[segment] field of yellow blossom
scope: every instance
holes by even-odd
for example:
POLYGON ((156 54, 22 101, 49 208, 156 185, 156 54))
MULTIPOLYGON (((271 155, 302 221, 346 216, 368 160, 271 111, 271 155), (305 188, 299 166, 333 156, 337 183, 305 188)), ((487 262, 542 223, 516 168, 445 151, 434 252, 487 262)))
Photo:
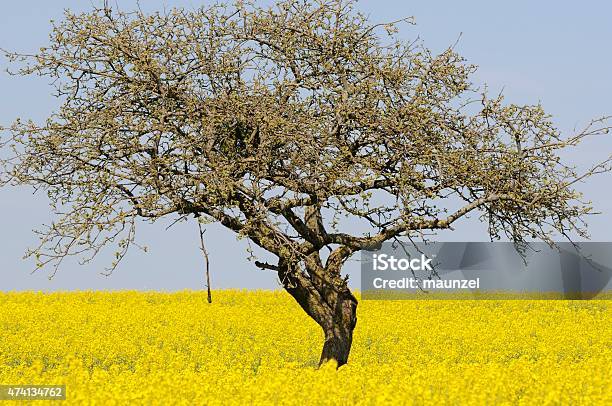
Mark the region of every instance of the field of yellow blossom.
POLYGON ((354 344, 349 363, 336 371, 331 365, 316 369, 322 343, 322 333, 285 292, 252 291, 215 291, 210 305, 202 292, 158 293, 136 292, 20 293, 0 293, 0 384, 66 384, 68 404, 302 404, 550 404, 612 404, 612 311, 609 301, 453 300, 425 301, 360 301, 354 344))

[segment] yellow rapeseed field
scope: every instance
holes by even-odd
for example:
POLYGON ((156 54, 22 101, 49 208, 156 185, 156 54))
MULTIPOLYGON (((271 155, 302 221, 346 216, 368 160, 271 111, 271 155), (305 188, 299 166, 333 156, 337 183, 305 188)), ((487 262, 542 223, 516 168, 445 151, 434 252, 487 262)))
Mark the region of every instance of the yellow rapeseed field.
POLYGON ((355 340, 349 363, 337 371, 330 365, 317 370, 323 333, 284 292, 213 291, 213 303, 208 305, 202 292, 158 293, 127 292, 36 293, 0 293, 0 384, 67 384, 67 403, 86 404, 314 404, 612 404, 612 313, 609 301, 360 301, 355 340))

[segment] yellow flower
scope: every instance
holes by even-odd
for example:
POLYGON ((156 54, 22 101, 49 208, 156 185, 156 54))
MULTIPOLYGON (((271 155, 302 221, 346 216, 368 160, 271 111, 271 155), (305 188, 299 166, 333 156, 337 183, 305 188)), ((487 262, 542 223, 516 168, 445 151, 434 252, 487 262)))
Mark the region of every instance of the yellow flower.
POLYGON ((0 293, 0 384, 66 384, 68 404, 309 404, 612 404, 612 318, 608 301, 454 300, 424 301, 361 301, 358 312, 359 317, 349 364, 337 370, 332 363, 317 368, 323 336, 319 328, 285 292, 213 291, 213 304, 208 304, 204 293, 187 291, 175 293, 103 292, 53 293, 0 293))

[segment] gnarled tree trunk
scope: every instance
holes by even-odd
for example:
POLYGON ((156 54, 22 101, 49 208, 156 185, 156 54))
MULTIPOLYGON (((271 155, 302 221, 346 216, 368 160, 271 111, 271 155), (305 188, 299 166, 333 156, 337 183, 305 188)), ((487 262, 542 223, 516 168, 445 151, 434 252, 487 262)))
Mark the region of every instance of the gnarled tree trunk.
POLYGON ((320 365, 327 361, 334 360, 341 366, 347 363, 352 344, 353 334, 357 319, 356 317, 357 301, 348 288, 340 293, 335 306, 332 322, 324 326, 322 326, 325 334, 325 340, 320 360, 320 365))
POLYGON ((315 259, 306 263, 306 271, 300 270, 297 266, 281 262, 279 263, 278 272, 280 280, 285 288, 305 311, 311 317, 323 328, 325 339, 320 360, 320 364, 333 360, 337 362, 338 367, 347 363, 352 343, 354 329, 357 321, 356 312, 358 302, 348 287, 345 279, 340 276, 339 268, 329 262, 324 268, 321 264, 317 254, 315 259))

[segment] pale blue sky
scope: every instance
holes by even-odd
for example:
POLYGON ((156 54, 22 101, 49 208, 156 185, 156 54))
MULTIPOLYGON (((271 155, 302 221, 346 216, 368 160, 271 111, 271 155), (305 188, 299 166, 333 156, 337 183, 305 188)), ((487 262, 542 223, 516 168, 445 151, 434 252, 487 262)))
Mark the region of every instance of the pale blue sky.
MULTIPOLYGON (((587 123, 590 118, 612 113, 612 3, 605 1, 532 1, 520 0, 509 2, 477 1, 435 1, 421 2, 379 0, 359 2, 358 7, 379 22, 413 15, 418 26, 405 28, 401 33, 407 39, 414 39, 418 34, 433 51, 440 51, 462 36, 457 48, 469 61, 481 67, 473 79, 476 84, 487 83, 492 93, 504 88, 508 101, 525 104, 542 102, 547 111, 553 115, 559 128, 567 133, 587 123)), ((46 270, 31 275, 32 263, 21 259, 24 250, 36 241, 31 229, 52 219, 44 194, 33 195, 31 189, 0 189, 0 290, 131 289, 200 289, 203 285, 202 261, 198 250, 195 224, 178 224, 166 232, 163 224, 140 227, 140 241, 149 246, 149 254, 133 251, 110 278, 98 274, 108 262, 102 260, 84 267, 69 261, 51 281, 46 270)), ((45 44, 50 25, 48 20, 61 18, 62 9, 85 10, 90 7, 90 1, 40 1, 23 0, 16 2, 4 2, 0 16, 0 48, 30 52, 45 44)), ((259 270, 246 260, 245 243, 218 226, 210 226, 207 235, 214 288, 277 288, 275 273, 259 270)), ((17 116, 41 120, 58 106, 46 81, 35 78, 13 78, 2 72, 0 76, 0 125, 12 122, 17 116)), ((611 175, 603 175, 580 186, 597 210, 605 213, 590 220, 592 240, 610 241, 609 233, 612 228, 612 199, 609 194, 611 175)), ((612 153, 612 139, 601 137, 590 141, 567 157, 581 167, 612 153)), ((455 232, 440 237, 445 240, 486 240, 485 227, 474 219, 460 222, 455 232)), ((195 7, 208 2, 141 0, 145 10, 176 6, 195 7)), ((355 287, 358 282, 358 263, 353 261, 347 265, 355 287)), ((117 0, 121 8, 130 9, 136 2, 117 0)), ((6 61, 0 58, 0 69, 6 69, 6 61)))

